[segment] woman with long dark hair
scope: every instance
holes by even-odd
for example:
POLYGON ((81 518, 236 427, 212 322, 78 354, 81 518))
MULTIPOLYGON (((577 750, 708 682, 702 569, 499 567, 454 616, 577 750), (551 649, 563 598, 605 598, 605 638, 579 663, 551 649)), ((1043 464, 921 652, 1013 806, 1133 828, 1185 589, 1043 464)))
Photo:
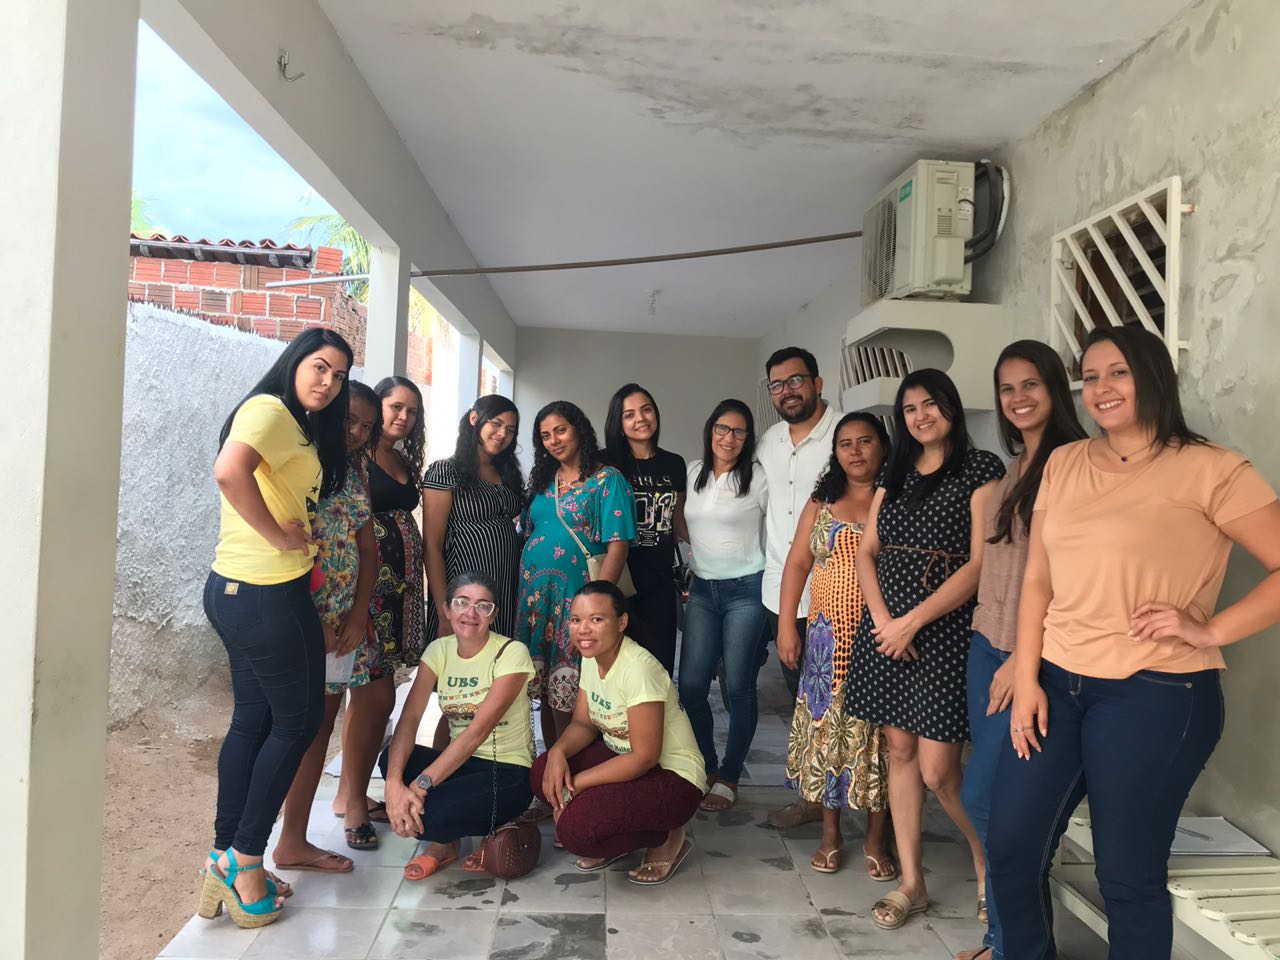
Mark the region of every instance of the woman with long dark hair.
POLYGON ((879 418, 861 411, 844 415, 834 429, 830 459, 800 517, 783 572, 779 613, 778 656, 785 665, 801 672, 786 761, 786 785, 797 791, 802 800, 823 808, 823 834, 809 864, 818 873, 834 873, 841 868, 843 840, 840 823, 843 809, 864 810, 868 815, 862 854, 869 878, 878 882, 891 882, 899 873, 890 855, 886 740, 881 727, 846 712, 844 688, 857 678, 850 665, 853 641, 865 609, 855 564, 875 493, 875 480, 889 452, 889 438, 879 418), (805 644, 795 627, 796 613, 807 581, 811 590, 805 644))
POLYGON ((724 399, 714 408, 703 427, 703 458, 690 464, 688 479, 689 496, 683 507, 693 571, 685 617, 679 675, 679 694, 703 757, 711 789, 700 805, 707 811, 724 810, 736 800, 739 778, 758 723, 757 680, 767 637, 761 587, 764 564, 763 526, 767 502, 767 480, 755 456, 756 436, 751 408, 737 399, 724 399), (730 714, 724 758, 718 759, 708 693, 719 662, 723 661, 730 714))
POLYGON ((238 926, 257 928, 280 916, 279 890, 261 867, 267 839, 301 760, 321 724, 324 711, 325 638, 309 589, 315 551, 311 531, 319 499, 341 488, 346 478, 347 375, 354 358, 350 346, 334 331, 312 327, 298 336, 229 416, 221 432, 214 474, 221 496, 221 525, 215 557, 204 591, 204 610, 228 651, 234 700, 231 722, 219 756, 219 782, 214 847, 204 876, 199 913, 212 918, 225 906, 238 926))
POLYGON ((1241 454, 1208 441, 1188 426, 1179 402, 1176 375, 1165 342, 1141 328, 1099 326, 1088 338, 1082 360, 1082 405, 1103 432, 1099 438, 1062 445, 1046 462, 1033 512, 1018 617, 1010 748, 1001 752, 996 772, 988 839, 1005 956, 1038 960, 1055 954, 1047 870, 1072 810, 1085 795, 1089 798, 1097 876, 1106 908, 1111 955, 1129 960, 1167 960, 1173 944, 1166 864, 1181 808, 1222 733, 1224 717, 1219 675, 1223 648, 1280 622, 1280 506, 1270 485, 1241 454), (1240 545, 1266 569, 1266 577, 1238 601, 1215 613, 1232 543, 1240 545))
POLYGON ((637 383, 628 383, 616 391, 609 404, 604 428, 606 461, 619 470, 630 484, 635 499, 637 536, 626 561, 637 593, 628 601, 634 638, 650 651, 671 674, 675 665, 678 600, 674 572, 676 538, 688 539, 683 530, 676 530, 686 492, 686 466, 683 457, 659 447, 660 413, 654 397, 637 383))
POLYGON ((616 583, 623 571, 630 541, 636 536, 633 497, 625 478, 615 469, 603 464, 593 427, 581 409, 568 401, 555 401, 540 409, 534 420, 532 436, 534 459, 526 496, 525 528, 528 538, 522 551, 516 637, 528 646, 538 671, 544 738, 549 746, 571 720, 577 697, 580 658, 570 639, 568 628, 571 599, 578 589, 594 578, 616 583), (592 577, 591 563, 600 565, 598 577, 592 577))
POLYGON ((364 665, 367 682, 353 688, 343 730, 343 763, 339 787, 334 803, 334 814, 343 817, 347 846, 357 850, 377 849, 380 842, 372 821, 386 822, 385 804, 367 798, 368 785, 395 701, 394 674, 396 667, 416 663, 424 647, 424 621, 423 556, 421 532, 413 511, 419 506, 425 442, 424 413, 421 391, 411 379, 394 375, 380 380, 373 389, 381 403, 381 433, 368 464, 369 488, 379 561, 370 608, 375 644, 364 665))
POLYGON ((932 791, 969 842, 980 892, 985 885, 985 860, 980 843, 961 805, 961 750, 969 735, 965 691, 971 620, 985 542, 983 526, 973 524, 1005 469, 998 456, 974 448, 968 435, 963 405, 952 380, 938 369, 921 369, 905 376, 895 398, 893 445, 855 561, 869 616, 862 616, 855 636, 851 672, 859 681, 846 687, 846 713, 883 727, 889 750, 888 795, 901 872, 898 888, 876 901, 871 919, 883 929, 895 929, 928 906, 922 855, 922 814, 926 787, 932 791))
MULTIPOLYGON (((1077 419, 1066 370, 1056 351, 1040 341, 1022 340, 1007 345, 998 357, 993 373, 996 409, 1002 445, 1012 459, 982 518, 974 513, 973 524, 985 527, 986 542, 974 616, 967 677, 968 708, 972 753, 964 775, 962 802, 985 848, 999 755, 1008 749, 1009 706, 1012 699, 1017 613, 1034 504, 1038 495, 1046 461, 1056 448, 1087 436, 1077 419)), ((998 906, 991 892, 991 876, 988 872, 985 901, 988 928, 980 949, 960 953, 957 960, 1002 960, 1005 956, 998 906)))

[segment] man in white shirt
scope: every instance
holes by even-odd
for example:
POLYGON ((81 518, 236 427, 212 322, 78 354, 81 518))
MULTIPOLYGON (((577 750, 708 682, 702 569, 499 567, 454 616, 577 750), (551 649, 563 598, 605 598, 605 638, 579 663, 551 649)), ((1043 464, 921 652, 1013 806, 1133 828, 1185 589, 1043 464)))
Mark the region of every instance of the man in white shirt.
MULTIPOLYGON (((785 561, 796 533, 796 525, 807 500, 811 497, 818 477, 831 455, 832 435, 837 418, 835 410, 821 398, 822 382, 815 357, 808 351, 791 345, 772 353, 765 366, 772 403, 783 419, 763 434, 755 451, 768 480, 768 505, 765 523, 765 565, 761 595, 772 634, 776 643, 781 580, 785 561)), ((821 806, 800 800, 770 815, 770 820, 780 827, 822 819, 821 806)), ((781 664, 784 677, 792 696, 796 696, 803 659, 809 600, 807 584, 796 613, 801 652, 796 671, 781 664)))

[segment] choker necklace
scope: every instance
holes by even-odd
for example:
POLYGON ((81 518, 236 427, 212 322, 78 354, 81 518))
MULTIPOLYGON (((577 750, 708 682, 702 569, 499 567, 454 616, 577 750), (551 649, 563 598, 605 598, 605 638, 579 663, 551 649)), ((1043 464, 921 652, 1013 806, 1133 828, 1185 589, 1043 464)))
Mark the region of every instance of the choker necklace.
POLYGON ((1110 450, 1119 458, 1122 463, 1128 463, 1132 457, 1144 450, 1150 449, 1150 445, 1138 449, 1127 455, 1119 453, 1111 443, 1109 438, 1104 433, 1103 437, 1104 441, 1110 450))

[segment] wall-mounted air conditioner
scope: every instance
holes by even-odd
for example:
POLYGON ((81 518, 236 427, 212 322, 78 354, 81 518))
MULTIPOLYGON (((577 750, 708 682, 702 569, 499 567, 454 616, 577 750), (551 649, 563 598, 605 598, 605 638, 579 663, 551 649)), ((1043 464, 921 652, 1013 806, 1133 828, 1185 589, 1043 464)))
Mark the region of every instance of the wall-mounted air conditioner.
POLYGON ((974 163, 920 160, 898 177, 880 193, 864 214, 862 246, 862 304, 868 305, 884 299, 926 298, 957 299, 970 294, 973 268, 965 262, 966 242, 973 237, 975 167, 974 163))

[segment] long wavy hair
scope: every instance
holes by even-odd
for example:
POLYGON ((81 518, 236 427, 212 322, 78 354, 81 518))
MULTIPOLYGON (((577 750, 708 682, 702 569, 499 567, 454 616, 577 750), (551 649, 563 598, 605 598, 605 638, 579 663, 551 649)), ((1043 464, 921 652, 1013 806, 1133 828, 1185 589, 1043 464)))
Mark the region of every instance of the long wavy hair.
POLYGON ((832 450, 830 458, 818 480, 813 491, 812 498, 820 503, 833 503, 846 493, 849 483, 848 478, 836 455, 840 432, 847 425, 854 422, 864 423, 872 428, 880 444, 882 454, 881 467, 889 454, 890 446, 890 439, 880 418, 869 413, 858 411, 845 414, 837 423, 832 435, 832 450))
MULTIPOLYGON (((516 431, 518 436, 519 416, 518 408, 509 398, 496 394, 481 396, 460 419, 455 451, 451 459, 463 487, 478 482, 478 449, 481 429, 488 421, 505 413, 515 413, 517 418, 516 431), (470 421, 471 412, 477 414, 474 426, 470 421)), ((502 485, 521 497, 524 492, 524 483, 517 457, 517 444, 514 434, 511 444, 491 460, 500 477, 502 485)))
MULTIPOLYGON (((379 381, 374 390, 380 401, 384 400, 398 387, 408 388, 415 396, 418 403, 418 414, 408 436, 398 443, 408 469, 410 482, 415 486, 419 484, 425 463, 425 406, 420 389, 411 379, 400 376, 388 376, 379 381)), ((382 417, 381 402, 379 408, 379 417, 382 417)))
POLYGON ((381 436, 382 428, 381 400, 370 386, 359 381, 349 380, 348 384, 350 389, 350 400, 360 399, 369 404, 374 412, 373 424, 370 436, 364 448, 350 455, 352 462, 359 462, 371 456, 376 448, 381 436))
POLYGON ((568 401, 558 400, 550 403, 539 410, 533 422, 532 445, 534 459, 526 494, 526 503, 532 503, 535 498, 545 492, 560 465, 546 449, 541 440, 540 429, 542 421, 553 414, 565 419, 575 430, 578 436, 580 464, 579 480, 584 480, 604 464, 594 428, 585 414, 578 406, 568 401))
POLYGON ((748 496, 754 473, 757 438, 752 411, 746 403, 729 397, 719 402, 705 422, 703 429, 703 453, 701 466, 694 484, 695 491, 701 492, 713 476, 714 466, 714 455, 712 447, 714 425, 724 413, 737 413, 745 419, 747 436, 732 471, 736 480, 738 497, 748 496))
POLYGON ((942 467, 915 484, 907 503, 918 504, 928 499, 945 479, 959 472, 969 451, 974 447, 967 431, 963 405, 953 381, 942 371, 932 368, 925 368, 909 373, 903 380, 896 394, 893 412, 894 426, 892 446, 884 476, 885 501, 896 499, 901 493, 924 447, 910 434, 903 411, 903 397, 912 388, 923 388, 935 402, 940 414, 952 424, 945 441, 946 451, 942 467))
POLYGON ((337 396, 321 412, 308 412, 297 398, 295 384, 297 369, 305 359, 325 347, 333 347, 345 355, 349 370, 355 359, 351 347, 340 334, 325 328, 307 328, 291 342, 257 383, 234 407, 220 431, 218 449, 222 449, 230 432, 235 415, 247 400, 257 395, 271 395, 280 399, 298 424, 307 442, 314 444, 322 469, 321 497, 327 496, 340 489, 345 482, 348 459, 346 451, 346 426, 349 398, 349 384, 345 377, 337 396))
POLYGON ((989 543, 1012 542, 1015 517, 1023 524, 1025 533, 1030 530, 1034 505, 1048 457, 1054 449, 1064 444, 1085 438, 1087 434, 1077 417, 1066 369, 1060 356, 1047 344, 1034 340, 1019 340, 1008 345, 1001 352, 993 369, 997 417, 1002 447, 1011 456, 1018 456, 1026 449, 1022 433, 1005 415, 1000 396, 1000 368, 1009 360, 1019 359, 1033 364, 1049 395, 1052 410, 1039 446, 996 513, 996 531, 989 543))
POLYGON ((644 395, 654 410, 655 428, 652 438, 653 448, 658 449, 661 420, 659 408, 651 393, 637 383, 627 383, 616 391, 609 402, 604 429, 604 458, 607 463, 621 471, 626 476, 636 475, 635 460, 628 440, 623 431, 623 409, 625 400, 632 395, 638 393, 644 395))

